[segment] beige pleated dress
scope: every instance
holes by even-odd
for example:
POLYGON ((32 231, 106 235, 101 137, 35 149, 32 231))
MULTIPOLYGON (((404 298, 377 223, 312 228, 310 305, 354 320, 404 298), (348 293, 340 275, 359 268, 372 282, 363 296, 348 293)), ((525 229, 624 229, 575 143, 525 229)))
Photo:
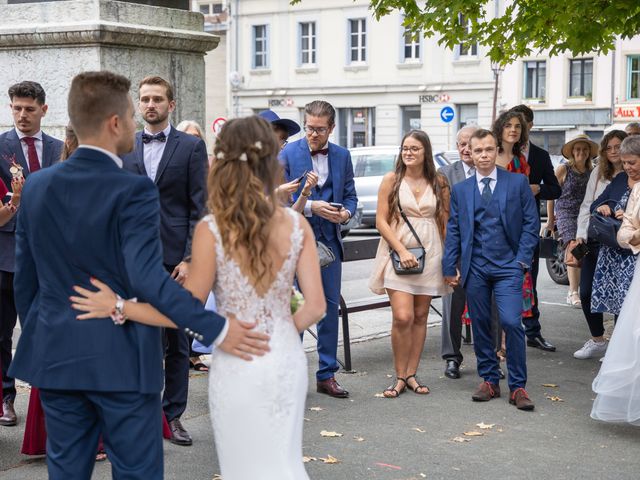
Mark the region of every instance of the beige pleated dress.
MULTIPOLYGON (((440 237, 435 216, 436 212, 436 197, 430 185, 428 186, 418 203, 408 184, 403 179, 399 191, 399 197, 402 208, 412 225, 426 250, 425 267, 421 274, 405 275, 396 275, 391 262, 388 243, 381 237, 375 260, 372 273, 369 280, 369 289, 376 294, 384 294, 386 289, 398 290, 415 295, 442 296, 451 293, 452 289, 444 283, 441 263, 443 252, 443 243, 440 237)), ((401 242, 408 247, 419 247, 418 243, 403 219, 391 225, 401 242)))

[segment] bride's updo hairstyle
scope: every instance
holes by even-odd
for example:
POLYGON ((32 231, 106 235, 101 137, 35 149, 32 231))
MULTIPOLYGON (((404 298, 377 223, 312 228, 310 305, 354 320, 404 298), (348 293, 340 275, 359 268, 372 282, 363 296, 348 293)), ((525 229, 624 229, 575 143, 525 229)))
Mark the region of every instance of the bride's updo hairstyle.
POLYGON ((208 178, 208 209, 214 215, 221 235, 224 248, 229 255, 234 255, 239 249, 247 252, 247 265, 242 265, 244 272, 258 285, 269 284, 272 279, 270 258, 267 254, 270 221, 276 210, 276 196, 271 194, 277 186, 277 179, 281 177, 281 166, 277 158, 280 147, 270 124, 258 116, 229 120, 222 128, 217 138, 214 150, 214 157, 208 178))

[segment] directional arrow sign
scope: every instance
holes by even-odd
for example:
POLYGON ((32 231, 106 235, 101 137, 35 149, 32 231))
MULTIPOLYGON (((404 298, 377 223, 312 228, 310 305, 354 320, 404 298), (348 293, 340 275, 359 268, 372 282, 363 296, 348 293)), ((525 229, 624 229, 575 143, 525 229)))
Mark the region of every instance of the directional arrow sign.
POLYGON ((440 116, 441 120, 445 123, 449 123, 454 119, 455 115, 454 109, 450 106, 446 106, 442 108, 440 112, 440 116))

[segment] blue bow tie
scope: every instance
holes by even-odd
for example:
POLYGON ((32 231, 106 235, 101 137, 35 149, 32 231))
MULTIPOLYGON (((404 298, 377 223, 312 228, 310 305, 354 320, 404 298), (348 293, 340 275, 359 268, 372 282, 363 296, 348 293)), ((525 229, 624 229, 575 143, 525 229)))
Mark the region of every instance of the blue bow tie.
POLYGON ((166 136, 164 132, 160 132, 160 133, 153 135, 151 135, 146 133, 142 133, 142 141, 145 145, 155 140, 156 141, 165 142, 166 140, 166 136))

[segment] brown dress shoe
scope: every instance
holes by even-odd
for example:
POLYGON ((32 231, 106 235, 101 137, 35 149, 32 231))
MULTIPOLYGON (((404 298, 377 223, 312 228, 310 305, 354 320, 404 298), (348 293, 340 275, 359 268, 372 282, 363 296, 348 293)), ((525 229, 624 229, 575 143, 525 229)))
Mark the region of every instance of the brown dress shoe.
POLYGON ((349 394, 335 379, 334 377, 329 378, 329 379, 321 381, 317 381, 317 392, 326 394, 336 398, 348 398, 349 394))
POLYGON ((521 410, 530 411, 534 410, 535 406, 533 402, 530 399, 525 389, 523 388, 518 388, 511 393, 509 403, 516 406, 516 408, 521 410))
POLYGON ((0 419, 0 426, 17 426, 17 416, 15 412, 13 400, 8 399, 3 402, 3 415, 0 419))
POLYGON ((500 389, 499 385, 483 381, 478 387, 472 396, 472 401, 484 402, 488 401, 494 398, 500 397, 500 389))
POLYGON ((171 436, 170 441, 176 445, 187 446, 192 446, 192 438, 183 426, 177 417, 169 422, 169 426, 171 431, 171 436))

